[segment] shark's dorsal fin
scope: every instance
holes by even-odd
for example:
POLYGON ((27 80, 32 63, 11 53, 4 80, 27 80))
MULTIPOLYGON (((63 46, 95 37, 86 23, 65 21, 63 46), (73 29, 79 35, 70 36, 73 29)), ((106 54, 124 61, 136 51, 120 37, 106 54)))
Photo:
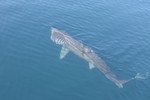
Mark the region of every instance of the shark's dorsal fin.
POLYGON ((95 66, 91 63, 89 61, 89 69, 93 69, 95 66))
POLYGON ((62 59, 69 53, 69 49, 68 49, 64 46, 63 45, 60 53, 60 59, 62 59))

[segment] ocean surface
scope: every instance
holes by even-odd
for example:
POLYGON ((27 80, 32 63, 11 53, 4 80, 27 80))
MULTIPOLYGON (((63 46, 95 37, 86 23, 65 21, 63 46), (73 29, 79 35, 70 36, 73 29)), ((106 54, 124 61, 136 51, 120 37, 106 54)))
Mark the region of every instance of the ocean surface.
POLYGON ((0 100, 149 100, 150 98, 150 21, 150 0, 0 0, 0 100), (50 40, 51 31, 50 27, 55 27, 64 31, 77 40, 94 50, 107 64, 113 72, 117 75, 119 79, 130 79, 138 75, 138 77, 143 79, 130 81, 130 82, 124 85, 124 88, 119 88, 112 82, 105 77, 99 70, 95 69, 90 70, 87 62, 70 52, 62 61, 59 57, 61 46, 54 43, 50 40))

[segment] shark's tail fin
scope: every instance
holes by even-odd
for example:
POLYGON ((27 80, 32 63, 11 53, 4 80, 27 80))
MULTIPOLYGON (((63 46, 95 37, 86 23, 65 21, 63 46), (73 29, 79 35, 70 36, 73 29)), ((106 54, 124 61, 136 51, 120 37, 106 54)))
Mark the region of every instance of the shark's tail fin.
POLYGON ((133 80, 142 80, 146 79, 150 77, 150 73, 148 72, 144 73, 146 74, 137 73, 135 77, 134 77, 129 80, 119 80, 115 83, 119 88, 123 88, 123 85, 127 83, 128 82, 132 81, 133 80))
POLYGON ((115 83, 119 88, 123 88, 123 85, 128 82, 132 80, 117 80, 119 81, 115 83))

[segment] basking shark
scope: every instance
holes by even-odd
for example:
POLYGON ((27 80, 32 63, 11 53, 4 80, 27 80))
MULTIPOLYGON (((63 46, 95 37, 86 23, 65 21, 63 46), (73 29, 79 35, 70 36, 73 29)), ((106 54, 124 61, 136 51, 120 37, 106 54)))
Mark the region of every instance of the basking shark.
POLYGON ((62 45, 62 48, 60 54, 60 59, 63 59, 69 52, 73 52, 75 54, 87 61, 89 65, 89 69, 97 68, 99 71, 103 73, 106 77, 107 78, 116 84, 119 88, 123 88, 123 84, 127 83, 128 82, 133 79, 133 78, 129 80, 121 80, 117 78, 117 77, 110 69, 102 59, 90 48, 86 46, 78 41, 74 39, 65 32, 60 30, 53 27, 51 27, 51 40, 57 44, 62 45))

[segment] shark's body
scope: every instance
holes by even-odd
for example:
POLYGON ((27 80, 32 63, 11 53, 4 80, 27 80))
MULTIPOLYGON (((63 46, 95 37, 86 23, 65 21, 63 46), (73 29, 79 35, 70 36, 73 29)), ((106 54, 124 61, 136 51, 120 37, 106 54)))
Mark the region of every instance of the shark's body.
POLYGON ((95 67, 101 71, 107 78, 116 84, 119 88, 123 88, 123 84, 131 80, 119 80, 116 76, 110 69, 103 60, 99 57, 97 55, 93 50, 84 45, 78 41, 69 36, 68 34, 64 32, 52 27, 51 30, 51 40, 57 44, 62 45, 62 49, 60 55, 60 59, 63 59, 68 53, 70 51, 87 61, 89 64, 89 68, 91 69, 95 67))

